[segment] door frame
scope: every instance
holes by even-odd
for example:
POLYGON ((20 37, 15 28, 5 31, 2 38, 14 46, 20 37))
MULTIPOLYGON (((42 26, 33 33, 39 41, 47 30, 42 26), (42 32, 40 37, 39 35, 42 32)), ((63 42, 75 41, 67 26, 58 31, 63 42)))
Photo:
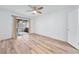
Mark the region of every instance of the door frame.
MULTIPOLYGON (((16 30, 17 32, 16 25, 17 25, 16 21, 17 17, 21 17, 20 16, 16 16, 12 15, 13 19, 13 23, 12 30, 12 37, 13 39, 17 39, 16 30)), ((29 33, 31 33, 31 19, 29 18, 28 17, 29 21, 29 33)))

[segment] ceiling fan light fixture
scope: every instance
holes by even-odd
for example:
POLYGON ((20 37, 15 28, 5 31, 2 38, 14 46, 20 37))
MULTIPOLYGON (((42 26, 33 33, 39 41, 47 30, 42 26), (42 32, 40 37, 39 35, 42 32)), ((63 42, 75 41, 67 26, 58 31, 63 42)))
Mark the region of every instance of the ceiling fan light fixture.
POLYGON ((36 14, 37 14, 37 11, 34 10, 33 13, 36 14))
POLYGON ((32 12, 32 14, 37 14, 41 15, 42 13, 42 11, 40 11, 44 8, 42 6, 38 5, 29 5, 29 7, 33 10, 27 10, 32 12))

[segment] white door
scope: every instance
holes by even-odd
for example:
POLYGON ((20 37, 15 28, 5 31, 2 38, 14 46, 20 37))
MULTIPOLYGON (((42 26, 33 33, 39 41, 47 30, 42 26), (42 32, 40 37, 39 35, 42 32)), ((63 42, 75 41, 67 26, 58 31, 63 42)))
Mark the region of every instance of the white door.
POLYGON ((68 30, 67 29, 68 32, 68 42, 72 45, 77 48, 79 48, 77 35, 78 31, 78 11, 76 10, 72 10, 74 11, 70 11, 68 14, 68 28, 67 26, 68 30))

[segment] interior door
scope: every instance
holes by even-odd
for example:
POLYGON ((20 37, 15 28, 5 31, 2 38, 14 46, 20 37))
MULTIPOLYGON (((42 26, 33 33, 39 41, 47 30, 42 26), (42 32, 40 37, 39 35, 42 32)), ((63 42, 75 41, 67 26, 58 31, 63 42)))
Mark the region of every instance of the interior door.
POLYGON ((72 10, 74 11, 70 11, 68 14, 68 31, 67 29, 68 33, 68 42, 72 45, 77 48, 79 48, 77 35, 78 31, 78 26, 77 28, 78 22, 78 14, 77 10, 72 10))

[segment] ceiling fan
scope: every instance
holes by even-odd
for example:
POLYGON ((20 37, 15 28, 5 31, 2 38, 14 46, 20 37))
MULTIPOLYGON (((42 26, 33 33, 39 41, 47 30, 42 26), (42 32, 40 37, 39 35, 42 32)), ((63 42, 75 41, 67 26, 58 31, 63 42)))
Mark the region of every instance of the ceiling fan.
POLYGON ((27 10, 28 12, 32 12, 34 14, 42 14, 42 11, 41 11, 43 8, 43 6, 39 5, 28 5, 31 9, 32 10, 27 10))

